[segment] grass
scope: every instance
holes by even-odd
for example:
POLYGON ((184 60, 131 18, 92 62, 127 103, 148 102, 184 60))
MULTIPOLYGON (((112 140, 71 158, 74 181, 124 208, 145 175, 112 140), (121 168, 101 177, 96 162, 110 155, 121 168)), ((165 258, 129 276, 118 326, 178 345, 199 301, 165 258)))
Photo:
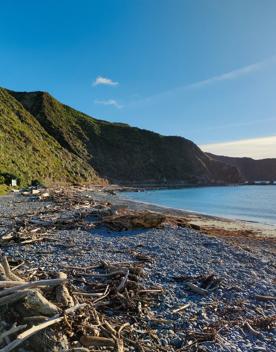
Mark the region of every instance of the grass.
POLYGON ((99 179, 94 170, 86 161, 71 153, 60 145, 58 141, 47 132, 40 124, 35 117, 26 110, 21 103, 17 100, 5 89, 0 89, 0 174, 7 173, 15 175, 20 181, 22 186, 29 184, 34 180, 39 180, 44 183, 49 185, 57 182, 64 183, 91 183, 95 182, 99 179))
POLYGON ((0 185, 0 196, 7 194, 10 190, 10 187, 6 185, 0 185))
POLYGON ((105 179, 118 183, 164 183, 179 184, 183 183, 240 182, 240 176, 237 169, 210 158, 193 143, 187 139, 175 136, 169 137, 123 124, 94 119, 59 102, 47 93, 43 92, 19 93, 0 89, 0 173, 8 172, 19 177, 22 185, 36 179, 45 184, 54 183, 103 183, 105 179))

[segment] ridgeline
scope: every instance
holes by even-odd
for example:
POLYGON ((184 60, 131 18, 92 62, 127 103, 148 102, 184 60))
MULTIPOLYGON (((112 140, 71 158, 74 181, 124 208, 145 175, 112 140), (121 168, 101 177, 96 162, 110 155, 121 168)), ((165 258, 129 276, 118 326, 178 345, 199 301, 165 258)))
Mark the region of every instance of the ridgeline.
POLYGON ((120 123, 113 123, 93 118, 59 102, 46 92, 15 92, 0 88, 0 175, 11 174, 20 179, 22 184, 30 183, 36 179, 47 184, 60 183, 102 183, 106 181, 126 185, 157 185, 216 184, 239 183, 242 178, 237 168, 215 159, 204 153, 192 142, 182 137, 166 136, 120 123))

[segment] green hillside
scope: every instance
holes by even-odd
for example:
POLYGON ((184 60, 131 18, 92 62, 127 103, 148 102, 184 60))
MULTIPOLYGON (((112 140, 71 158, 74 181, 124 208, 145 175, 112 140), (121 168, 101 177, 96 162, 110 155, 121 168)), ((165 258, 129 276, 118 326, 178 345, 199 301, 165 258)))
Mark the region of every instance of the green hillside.
POLYGON ((197 184, 216 183, 231 183, 240 181, 240 175, 236 168, 215 160, 203 153, 193 142, 181 137, 166 137, 153 132, 131 127, 125 124, 113 123, 94 119, 69 107, 57 101, 47 93, 42 92, 22 93, 10 92, 37 120, 48 134, 72 155, 79 158, 88 163, 95 169, 100 176, 114 182, 124 184, 180 184, 193 183, 197 184))
POLYGON ((98 178, 93 168, 80 158, 69 152, 58 143, 22 105, 19 101, 14 98, 6 89, 0 89, 0 174, 12 174, 19 178, 23 185, 31 182, 34 180, 40 180, 49 184, 56 182, 97 182, 98 178))

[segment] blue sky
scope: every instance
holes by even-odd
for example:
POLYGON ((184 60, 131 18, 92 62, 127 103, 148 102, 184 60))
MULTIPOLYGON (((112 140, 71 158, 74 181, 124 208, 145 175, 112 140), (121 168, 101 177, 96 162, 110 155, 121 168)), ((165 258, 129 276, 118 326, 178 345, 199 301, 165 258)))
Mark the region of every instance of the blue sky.
POLYGON ((250 155, 258 158, 272 156, 276 157, 276 23, 275 19, 276 1, 272 0, 101 0, 61 0, 29 1, 14 0, 1 2, 0 23, 0 86, 21 91, 44 90, 49 92, 61 101, 93 116, 107 120, 124 122, 167 135, 181 135, 194 141, 204 149, 221 154, 238 155, 250 155))

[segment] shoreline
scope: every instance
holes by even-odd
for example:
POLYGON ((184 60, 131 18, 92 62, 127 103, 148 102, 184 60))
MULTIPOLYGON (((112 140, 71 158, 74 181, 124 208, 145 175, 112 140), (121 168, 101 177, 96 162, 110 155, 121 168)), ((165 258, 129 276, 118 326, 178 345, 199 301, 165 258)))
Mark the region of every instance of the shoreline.
POLYGON ((107 191, 100 191, 98 190, 93 192, 98 199, 109 201, 117 206, 121 206, 126 207, 132 210, 147 210, 155 212, 165 213, 169 215, 183 217, 196 228, 198 225, 198 230, 209 233, 213 231, 218 235, 220 234, 224 236, 251 236, 256 238, 260 237, 263 239, 267 238, 276 239, 276 225, 239 219, 232 219, 224 217, 185 210, 155 204, 126 198, 123 195, 124 192, 119 192, 119 194, 111 194, 107 191))
MULTIPOLYGON (((125 345, 125 351, 138 352, 143 351, 170 352, 203 350, 207 352, 225 352, 231 349, 244 352, 259 351, 272 351, 275 320, 275 288, 275 239, 258 236, 243 227, 243 231, 222 230, 223 226, 217 224, 208 231, 207 225, 195 225, 204 218, 209 227, 211 221, 230 222, 219 218, 194 216, 186 212, 128 201, 99 189, 71 188, 43 190, 41 195, 27 194, 16 194, 0 198, 0 229, 1 255, 6 257, 14 274, 28 282, 58 278, 61 272, 67 279, 66 290, 75 304, 82 303, 86 305, 80 315, 69 320, 70 325, 62 322, 52 328, 50 336, 47 332, 36 335, 23 345, 25 350, 32 351, 34 346, 41 347, 41 341, 61 347, 60 331, 64 331, 66 350, 71 351, 84 347, 82 343, 84 338, 113 337, 113 331, 125 327, 120 337, 125 345), (157 224, 129 226, 118 228, 109 225, 120 216, 126 219, 158 210, 170 218, 183 219, 183 222, 169 221, 157 224), (97 323, 98 319, 112 328, 112 336, 106 329, 97 323), (138 340, 139 346, 130 344, 138 340), (96 333, 93 328, 99 326, 96 333), (191 344, 197 348, 191 350, 191 344), (190 218, 190 225, 185 221, 190 218)), ((27 315, 31 319, 42 314, 31 306, 29 311, 23 310, 20 301, 0 311, 0 317, 9 329, 16 321, 22 324, 27 315)), ((57 311, 63 312, 64 308, 56 292, 45 288, 36 294, 44 294, 57 311)), ((102 347, 95 347, 92 351, 102 351, 102 347)), ((111 352, 115 349, 107 346, 106 351, 111 352)), ((38 323, 30 321, 29 328, 38 323)))
MULTIPOLYGON (((219 216, 188 210, 170 207, 153 203, 132 199, 124 197, 124 192, 129 192, 134 190, 132 188, 115 185, 109 186, 92 186, 88 187, 84 186, 80 187, 67 187, 68 190, 73 190, 81 193, 92 194, 96 200, 110 202, 113 206, 127 208, 134 211, 149 211, 164 214, 175 217, 183 218, 190 224, 192 228, 207 234, 212 234, 216 236, 229 237, 251 237, 255 239, 267 239, 276 240, 276 224, 272 224, 249 220, 219 216)), ((0 195, 0 198, 9 197, 9 194, 0 195)), ((216 187, 225 187, 225 185, 216 185, 216 187)), ((172 189, 170 188, 159 188, 155 190, 166 189, 172 189)), ((139 188, 133 188, 137 191, 142 190, 139 188)), ((212 186, 203 186, 207 188, 212 186)), ((234 185, 238 187, 239 185, 234 185)))

